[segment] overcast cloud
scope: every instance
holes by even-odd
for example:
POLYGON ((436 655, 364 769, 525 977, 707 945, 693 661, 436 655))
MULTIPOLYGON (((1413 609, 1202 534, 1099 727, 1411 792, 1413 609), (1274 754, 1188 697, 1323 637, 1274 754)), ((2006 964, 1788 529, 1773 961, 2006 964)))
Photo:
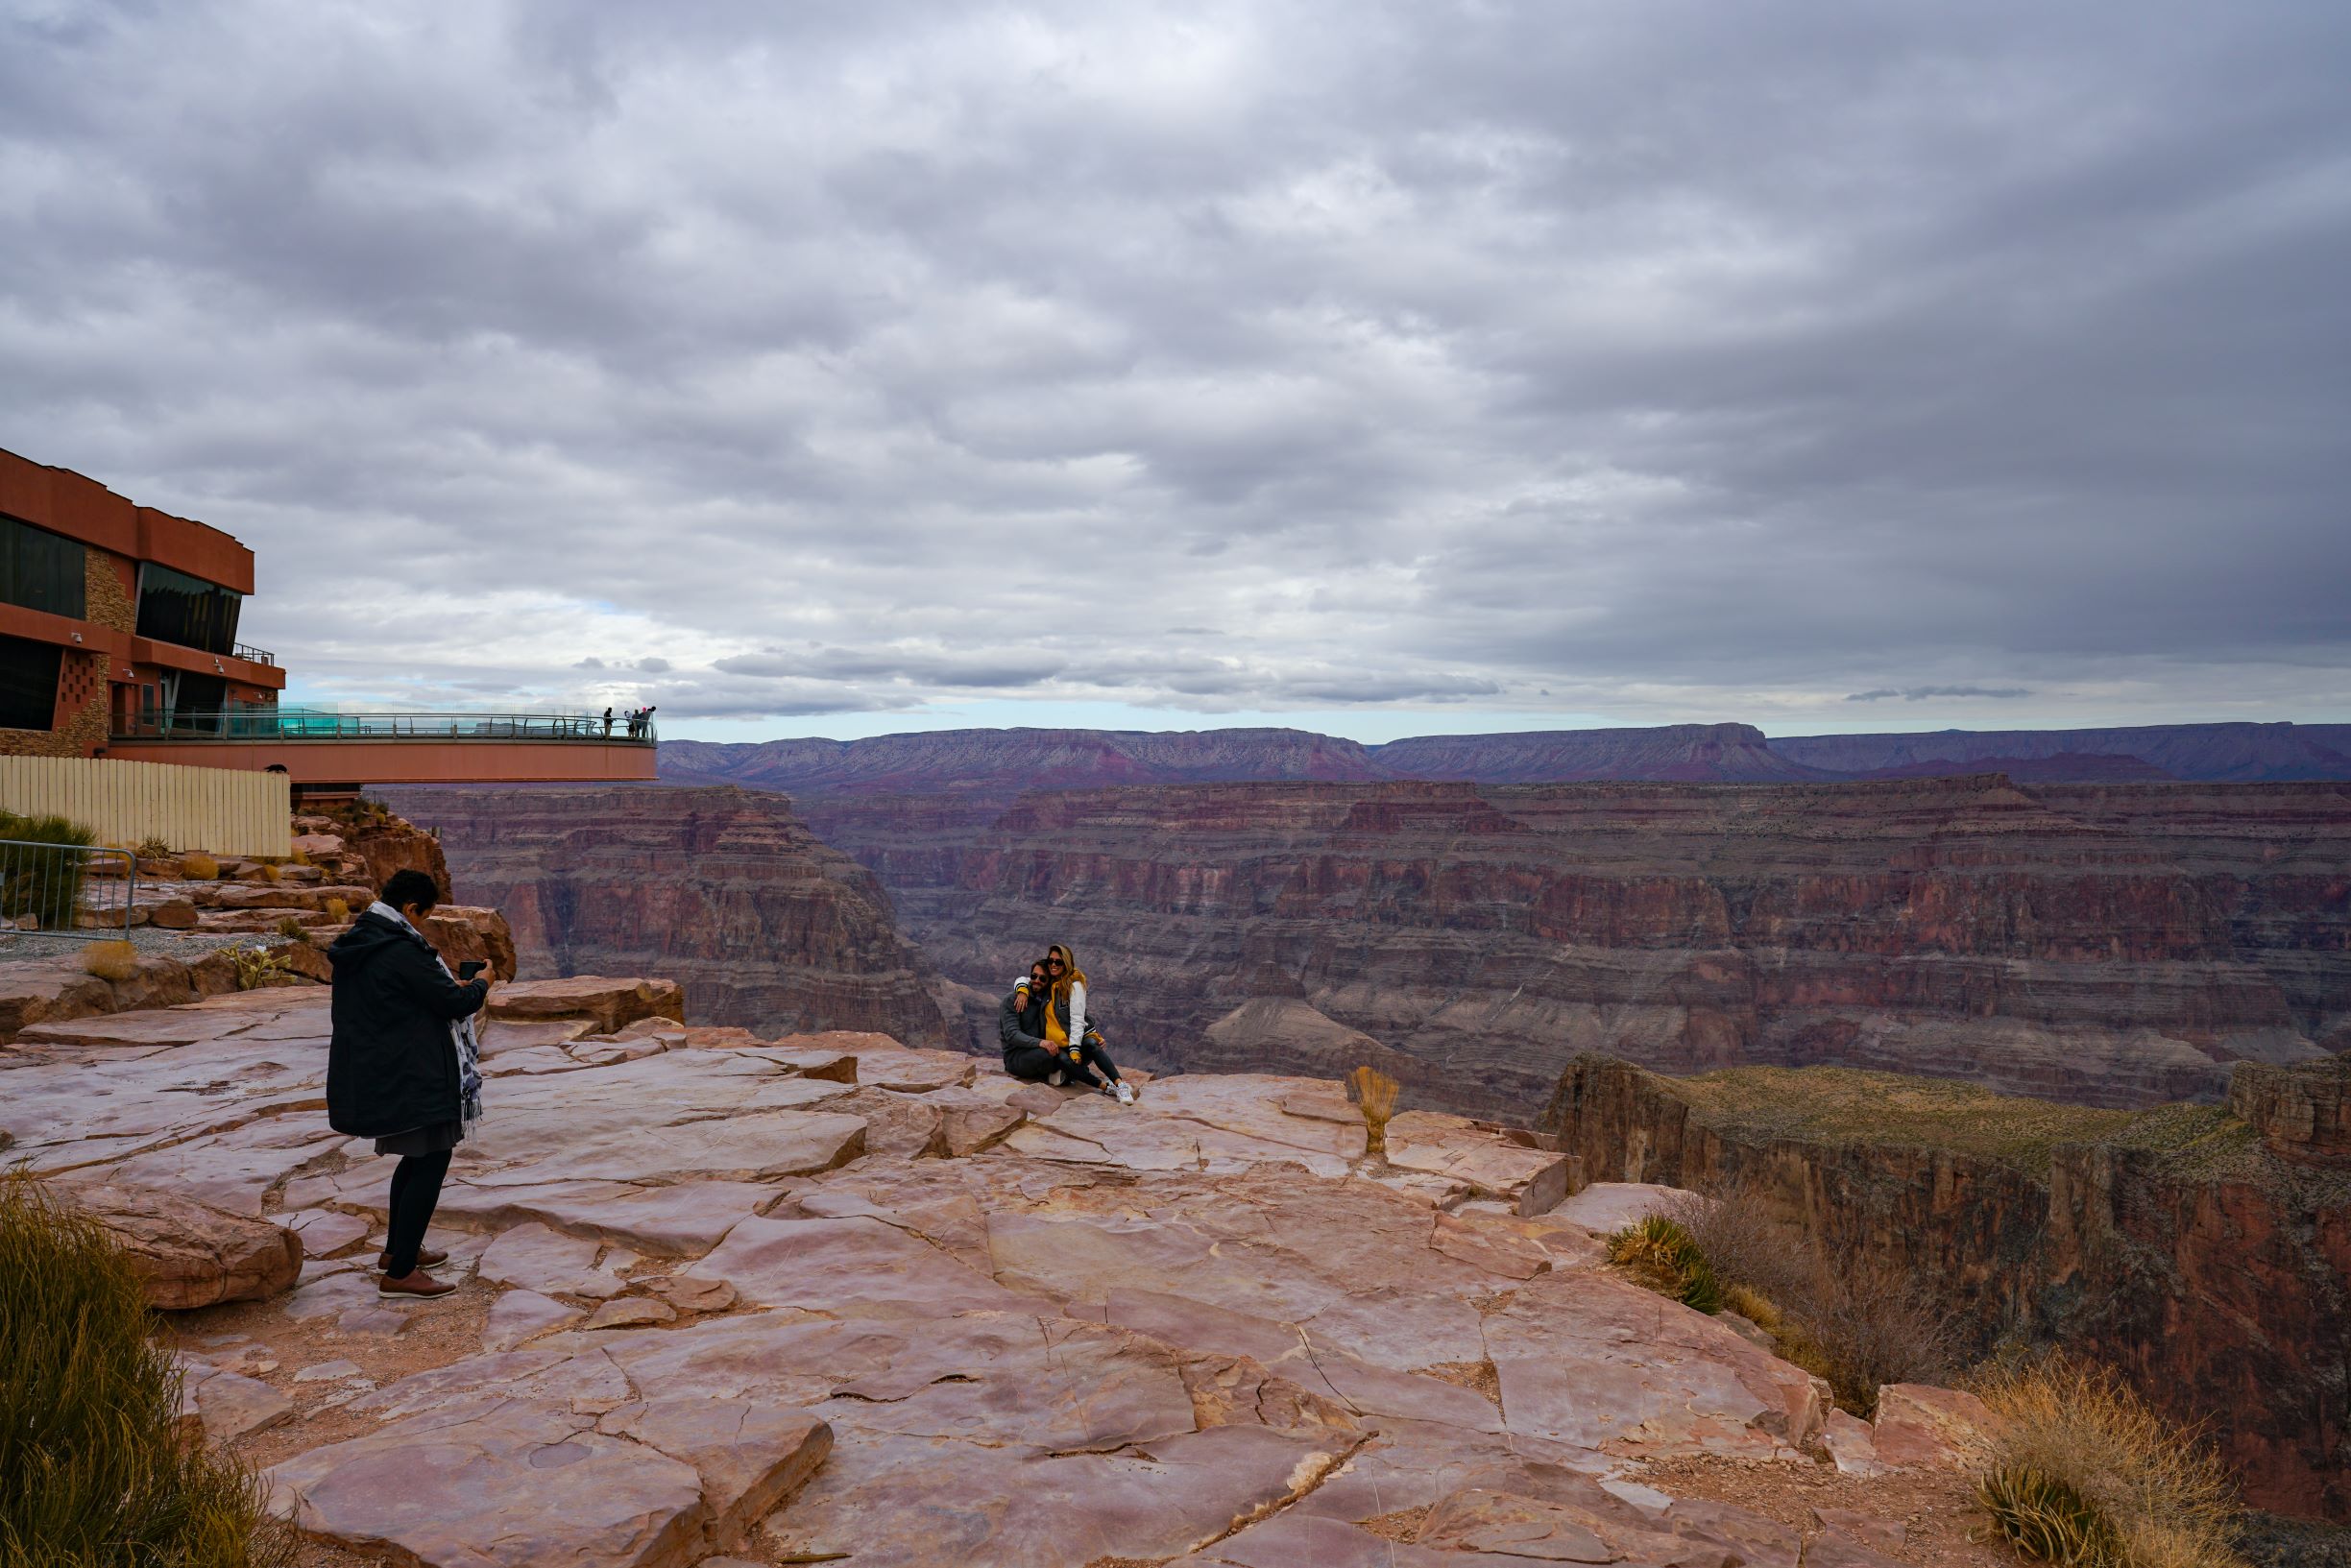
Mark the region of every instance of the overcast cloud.
POLYGON ((1747 718, 1771 730, 2351 716, 2351 8, 2307 0, 2069 5, 1849 3, 1084 4, 71 4, 0 0, 0 445, 234 531, 262 557, 247 626, 318 700, 492 707, 647 701, 710 736, 870 733, 957 720, 1196 724, 1277 714, 1370 736, 1504 725, 1747 718))

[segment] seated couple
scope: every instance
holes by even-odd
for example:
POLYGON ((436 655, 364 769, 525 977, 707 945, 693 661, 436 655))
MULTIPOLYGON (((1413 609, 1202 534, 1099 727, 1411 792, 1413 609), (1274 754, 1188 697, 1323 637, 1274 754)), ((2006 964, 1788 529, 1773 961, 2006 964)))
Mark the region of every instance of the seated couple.
POLYGON ((1006 1072, 1018 1078, 1059 1086, 1083 1086, 1131 1105, 1136 1098, 1103 1049, 1098 1016, 1088 1010, 1085 977, 1068 949, 1056 943, 1016 984, 1000 1007, 1000 1041, 1006 1072))

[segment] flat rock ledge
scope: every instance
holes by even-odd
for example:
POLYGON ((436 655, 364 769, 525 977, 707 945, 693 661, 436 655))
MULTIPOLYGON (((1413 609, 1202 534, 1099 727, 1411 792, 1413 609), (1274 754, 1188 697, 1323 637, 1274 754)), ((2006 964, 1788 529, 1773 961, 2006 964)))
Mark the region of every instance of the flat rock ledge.
POLYGON ((1636 1568, 1871 1568, 1895 1527, 1860 1514, 1804 1537, 1754 1513, 1642 1485, 1642 1460, 1691 1455, 1846 1467, 1958 1463, 1975 1412, 1947 1389, 1890 1389, 1875 1428, 1830 1410, 1816 1382, 1727 1324, 1639 1289, 1607 1267, 1596 1223, 1657 1199, 1654 1191, 1594 1187, 1562 1213, 1574 1164, 1489 1125, 1410 1111, 1390 1122, 1385 1159, 1332 1084, 1258 1073, 1138 1080, 1137 1104, 1012 1081, 991 1062, 851 1033, 787 1038, 683 1025, 674 986, 588 977, 548 983, 491 1027, 486 1119, 455 1154, 434 1235, 462 1293, 436 1305, 381 1302, 366 1270, 393 1163, 324 1123, 324 992, 254 992, 109 1020, 108 1039, 24 1040, 0 1054, 0 1126, 28 1161, 171 1264, 169 1297, 183 1305, 243 1298, 231 1345, 184 1317, 187 1426, 262 1465, 276 1504, 323 1542, 434 1568, 690 1564, 845 1551, 856 1568, 1003 1562, 1089 1568, 1123 1559, 1208 1565, 1628 1563, 1636 1568), (432 1328, 471 1310, 480 1326, 458 1342, 432 1328), (1422 1509, 1414 1540, 1369 1524, 1422 1509))

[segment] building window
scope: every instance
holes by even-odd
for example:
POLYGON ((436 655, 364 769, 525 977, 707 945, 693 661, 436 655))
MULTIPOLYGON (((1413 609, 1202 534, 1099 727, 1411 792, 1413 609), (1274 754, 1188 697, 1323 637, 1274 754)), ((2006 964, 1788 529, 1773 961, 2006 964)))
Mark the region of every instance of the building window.
POLYGON ((151 562, 140 567, 140 591, 136 626, 138 636, 217 654, 232 654, 242 594, 151 562))
POLYGON ((83 543, 12 518, 0 517, 0 601, 75 619, 85 618, 85 549, 83 543))
POLYGON ((53 730, 62 650, 59 645, 0 635, 0 728, 40 731, 53 730))

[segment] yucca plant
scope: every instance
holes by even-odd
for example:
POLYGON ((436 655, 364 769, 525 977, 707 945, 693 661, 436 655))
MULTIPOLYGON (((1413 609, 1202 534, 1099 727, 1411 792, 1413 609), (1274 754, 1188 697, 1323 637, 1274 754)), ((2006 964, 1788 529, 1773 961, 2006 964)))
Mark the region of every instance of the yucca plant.
POLYGON ((181 1377, 167 1355, 149 1340, 150 1318, 138 1278, 94 1220, 51 1199, 20 1170, 0 1176, 0 1563, 63 1568, 280 1568, 291 1561, 290 1536, 266 1517, 259 1484, 251 1473, 219 1452, 182 1442, 175 1429, 181 1377))
POLYGON ((1386 1127, 1393 1116, 1399 1098, 1401 1085, 1397 1080, 1369 1066, 1360 1066, 1350 1072, 1345 1081, 1348 1098, 1362 1110, 1368 1133, 1367 1152, 1384 1156, 1386 1127))

